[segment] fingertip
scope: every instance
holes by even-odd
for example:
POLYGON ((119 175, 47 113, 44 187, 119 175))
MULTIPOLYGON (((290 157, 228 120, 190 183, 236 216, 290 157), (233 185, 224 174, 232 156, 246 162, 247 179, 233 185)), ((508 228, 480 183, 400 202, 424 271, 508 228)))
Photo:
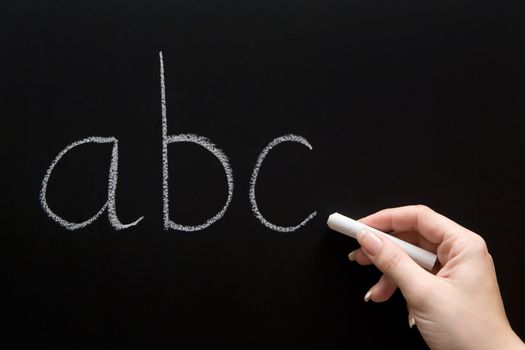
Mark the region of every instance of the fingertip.
POLYGON ((411 315, 413 314, 409 314, 408 319, 409 319, 408 324, 409 322, 409 328, 413 328, 413 327, 416 323, 415 318, 411 315))
POLYGON ((364 301, 367 302, 369 301, 372 295, 373 291, 373 287, 365 294, 364 299, 364 301))
POLYGON ((383 209, 361 218, 358 221, 369 226, 377 229, 381 231, 387 232, 392 231, 392 224, 389 213, 392 210, 389 208, 387 209, 383 209))
POLYGON ((391 296, 396 292, 397 286, 388 276, 382 275, 378 282, 371 288, 372 292, 370 297, 373 301, 378 303, 380 302, 384 302, 390 299, 391 296))
POLYGON ((355 251, 353 251, 349 253, 348 256, 348 260, 353 262, 354 260, 355 262, 355 251))
POLYGON ((372 264, 372 262, 368 256, 359 248, 349 253, 348 256, 349 261, 356 262, 360 265, 364 265, 363 266, 372 264))
MULTIPOLYGON (((418 285, 425 282, 427 275, 432 275, 420 266, 411 258, 397 245, 387 238, 382 236, 377 236, 381 242, 381 246, 374 252, 370 252, 371 243, 369 247, 363 246, 371 242, 362 239, 363 251, 374 265, 393 281, 393 283, 403 289, 411 289, 413 285, 418 285)), ((364 236, 371 236, 369 233, 364 236)))

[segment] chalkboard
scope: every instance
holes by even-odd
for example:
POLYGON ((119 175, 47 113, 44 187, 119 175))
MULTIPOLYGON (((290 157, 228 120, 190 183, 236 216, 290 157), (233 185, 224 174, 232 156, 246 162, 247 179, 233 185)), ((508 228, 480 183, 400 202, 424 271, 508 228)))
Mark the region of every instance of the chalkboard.
POLYGON ((363 296, 381 274, 374 268, 350 263, 346 256, 358 243, 325 227, 327 216, 335 210, 356 219, 383 208, 411 204, 425 204, 484 236, 494 259, 508 317, 519 336, 525 337, 525 233, 522 222, 525 215, 525 7, 522 1, 418 1, 414 0, 230 1, 19 1, 4 1, 0 6, 1 65, 2 167, 2 192, 3 320, 9 323, 3 342, 14 338, 18 348, 28 345, 47 349, 138 348, 151 349, 347 349, 352 347, 417 349, 425 346, 417 330, 408 328, 406 305, 399 291, 386 304, 363 303, 363 296))

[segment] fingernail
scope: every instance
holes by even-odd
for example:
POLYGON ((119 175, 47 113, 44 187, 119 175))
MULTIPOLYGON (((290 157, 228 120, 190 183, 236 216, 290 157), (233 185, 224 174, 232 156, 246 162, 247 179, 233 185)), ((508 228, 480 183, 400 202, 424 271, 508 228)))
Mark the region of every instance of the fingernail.
POLYGON ((348 254, 348 259, 351 261, 355 261, 355 251, 353 251, 348 254))
POLYGON ((382 242, 380 238, 374 233, 367 229, 363 229, 357 233, 357 239, 360 244, 366 251, 370 255, 374 256, 379 253, 382 246, 382 242))
POLYGON ((364 299, 364 301, 367 302, 369 301, 372 293, 372 289, 371 289, 365 294, 364 299))
POLYGON ((415 326, 415 321, 414 317, 410 316, 409 319, 409 327, 412 328, 413 328, 414 324, 415 326))

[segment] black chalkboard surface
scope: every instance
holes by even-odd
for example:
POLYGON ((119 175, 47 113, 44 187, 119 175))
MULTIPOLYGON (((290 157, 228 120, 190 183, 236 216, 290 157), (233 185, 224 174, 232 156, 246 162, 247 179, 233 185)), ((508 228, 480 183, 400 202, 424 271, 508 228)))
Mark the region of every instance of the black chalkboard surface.
POLYGON ((425 347, 417 330, 408 328, 406 306, 399 292, 384 304, 363 303, 363 295, 381 274, 374 268, 348 263, 347 255, 358 243, 326 228, 326 217, 334 210, 356 218, 386 207, 423 203, 484 236, 494 259, 509 320, 520 337, 525 337, 525 236, 522 222, 525 215, 525 6, 518 0, 486 1, 360 1, 257 1, 19 1, 6 1, 0 5, 1 67, 0 89, 3 129, 2 212, 3 300, 4 340, 14 338, 17 349, 29 344, 40 349, 108 349, 134 347, 149 349, 200 349, 219 348, 278 349, 419 348, 425 347))

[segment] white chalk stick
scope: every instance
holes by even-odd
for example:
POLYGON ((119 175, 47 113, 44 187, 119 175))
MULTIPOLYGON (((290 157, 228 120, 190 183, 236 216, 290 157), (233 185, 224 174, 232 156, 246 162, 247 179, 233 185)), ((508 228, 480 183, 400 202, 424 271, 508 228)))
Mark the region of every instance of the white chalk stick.
POLYGON ((414 261, 427 270, 432 270, 436 263, 437 257, 436 255, 417 246, 411 244, 386 233, 380 231, 355 220, 349 218, 337 213, 332 213, 327 220, 327 225, 332 229, 355 239, 358 232, 364 230, 368 230, 380 235, 383 235, 387 237, 405 251, 414 261))

